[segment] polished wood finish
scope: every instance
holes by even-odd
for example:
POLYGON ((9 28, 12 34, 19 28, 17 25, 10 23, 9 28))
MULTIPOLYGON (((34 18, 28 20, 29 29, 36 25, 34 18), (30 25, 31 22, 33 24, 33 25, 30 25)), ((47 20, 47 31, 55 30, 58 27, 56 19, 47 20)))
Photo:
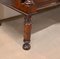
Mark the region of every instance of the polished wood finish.
POLYGON ((31 33, 32 24, 31 21, 31 15, 25 15, 24 27, 24 41, 30 41, 31 33))
POLYGON ((38 13, 38 11, 48 8, 55 6, 56 6, 60 5, 60 0, 0 0, 0 4, 1 3, 15 10, 24 14, 25 15, 24 20, 25 20, 24 23, 24 42, 23 49, 25 50, 29 50, 31 46, 30 46, 29 42, 30 44, 31 31, 32 26, 31 21, 31 16, 34 14, 38 13))
POLYGON ((31 32, 32 25, 31 20, 31 14, 27 15, 25 15, 24 20, 25 18, 24 25, 24 40, 23 40, 25 44, 23 46, 24 51, 25 50, 29 50, 31 46, 30 46, 29 42, 30 44, 31 32))
POLYGON ((22 0, 0 0, 0 4, 1 3, 15 10, 24 14, 26 14, 38 12, 38 10, 50 7, 58 5, 60 5, 60 0, 23 0, 25 2, 21 2, 22 0), (30 2, 29 3, 29 1, 30 1, 30 2), (31 6, 30 7, 30 5, 31 5, 31 6))

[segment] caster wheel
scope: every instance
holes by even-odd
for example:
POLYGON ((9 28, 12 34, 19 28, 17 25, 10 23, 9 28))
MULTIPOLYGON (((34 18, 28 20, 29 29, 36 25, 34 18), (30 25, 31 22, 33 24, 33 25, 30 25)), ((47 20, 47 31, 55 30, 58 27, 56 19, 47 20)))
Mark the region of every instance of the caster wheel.
POLYGON ((23 49, 25 50, 29 50, 31 47, 29 43, 25 43, 24 45, 23 43, 23 49))

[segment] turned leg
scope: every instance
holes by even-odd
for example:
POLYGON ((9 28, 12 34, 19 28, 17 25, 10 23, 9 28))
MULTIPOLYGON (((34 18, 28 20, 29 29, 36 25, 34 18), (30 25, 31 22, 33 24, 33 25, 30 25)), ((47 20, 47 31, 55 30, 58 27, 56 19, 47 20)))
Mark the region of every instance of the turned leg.
POLYGON ((31 31, 32 26, 31 21, 31 15, 25 15, 24 28, 24 40, 23 49, 25 50, 29 50, 31 46, 30 47, 30 43, 31 31))
POLYGON ((1 27, 1 22, 0 25, 1 27))
POLYGON ((0 22, 0 27, 2 23, 3 22, 0 22))

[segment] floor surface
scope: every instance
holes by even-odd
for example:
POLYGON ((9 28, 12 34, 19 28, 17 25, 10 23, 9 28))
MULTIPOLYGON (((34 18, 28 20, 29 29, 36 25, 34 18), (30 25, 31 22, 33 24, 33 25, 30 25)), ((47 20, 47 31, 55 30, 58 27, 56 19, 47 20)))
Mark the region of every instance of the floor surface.
POLYGON ((4 23, 2 25, 0 28, 0 59, 60 59, 60 7, 55 9, 54 9, 46 12, 35 15, 32 17, 32 21, 33 27, 32 28, 31 43, 31 49, 28 51, 26 51, 22 49, 23 41, 23 20, 24 22, 23 18, 17 19, 17 20, 4 23))

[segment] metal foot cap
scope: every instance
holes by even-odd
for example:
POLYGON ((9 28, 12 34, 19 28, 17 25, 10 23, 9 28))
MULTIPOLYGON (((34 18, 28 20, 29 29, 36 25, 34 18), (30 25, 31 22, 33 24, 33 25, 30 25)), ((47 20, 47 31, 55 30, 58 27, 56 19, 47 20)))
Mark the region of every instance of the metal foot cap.
POLYGON ((23 49, 25 50, 29 50, 31 47, 29 43, 25 43, 24 45, 23 43, 23 49))

